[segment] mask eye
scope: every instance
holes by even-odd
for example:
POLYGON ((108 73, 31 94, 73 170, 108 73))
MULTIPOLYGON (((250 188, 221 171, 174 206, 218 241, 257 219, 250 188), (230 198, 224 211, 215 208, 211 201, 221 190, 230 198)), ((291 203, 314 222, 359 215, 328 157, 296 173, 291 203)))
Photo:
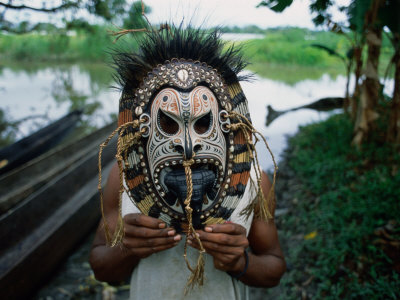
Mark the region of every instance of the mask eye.
POLYGON ((172 135, 177 133, 179 129, 179 126, 177 122, 160 110, 158 116, 159 127, 167 134, 172 135))
POLYGON ((203 134, 207 132, 211 126, 212 121, 212 117, 211 110, 210 112, 203 116, 195 122, 194 127, 195 132, 198 134, 203 134))

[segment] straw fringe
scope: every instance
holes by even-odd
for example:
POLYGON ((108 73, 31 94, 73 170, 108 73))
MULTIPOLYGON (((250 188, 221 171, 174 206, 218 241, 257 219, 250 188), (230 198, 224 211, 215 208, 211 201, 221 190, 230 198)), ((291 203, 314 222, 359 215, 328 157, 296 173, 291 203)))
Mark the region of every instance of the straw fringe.
POLYGON ((276 176, 278 168, 273 154, 264 136, 258 131, 254 127, 246 117, 239 113, 232 111, 229 115, 230 118, 238 120, 237 122, 227 126, 233 131, 242 130, 245 137, 247 146, 251 161, 252 161, 256 175, 257 187, 257 195, 253 201, 242 211, 241 215, 244 215, 247 219, 253 211, 255 213, 255 217, 267 221, 273 218, 273 212, 269 209, 273 207, 276 176), (274 166, 273 181, 266 200, 261 187, 261 181, 262 171, 259 163, 258 156, 255 146, 258 141, 260 141, 259 137, 262 139, 272 159, 274 166), (254 137, 255 141, 253 144, 252 137, 254 137))
POLYGON ((124 160, 126 161, 128 155, 127 151, 131 145, 137 143, 144 131, 138 131, 124 141, 122 136, 126 132, 128 128, 137 128, 141 125, 139 120, 134 120, 134 121, 123 124, 113 131, 106 140, 100 146, 98 162, 99 175, 98 188, 100 196, 102 220, 107 244, 113 247, 122 241, 124 235, 122 213, 122 194, 126 189, 123 183, 124 177, 124 160), (117 133, 119 133, 117 144, 117 152, 116 157, 119 170, 119 179, 120 183, 119 190, 119 201, 118 206, 119 214, 116 227, 112 236, 110 232, 110 228, 105 216, 104 209, 104 204, 102 186, 102 166, 101 162, 103 150, 117 133))

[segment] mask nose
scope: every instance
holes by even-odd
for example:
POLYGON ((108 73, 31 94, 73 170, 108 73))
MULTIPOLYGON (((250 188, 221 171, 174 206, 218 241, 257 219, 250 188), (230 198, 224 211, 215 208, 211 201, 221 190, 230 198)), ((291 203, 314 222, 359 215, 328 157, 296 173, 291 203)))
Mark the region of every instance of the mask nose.
MULTIPOLYGON (((189 148, 186 152, 186 147, 182 146, 182 143, 180 139, 176 139, 173 143, 173 147, 175 150, 177 152, 183 155, 185 159, 191 159, 189 158, 190 150, 189 148)), ((192 142, 192 149, 191 154, 192 152, 192 157, 194 157, 198 151, 202 149, 202 146, 199 144, 194 143, 194 148, 192 142)))
POLYGON ((185 160, 189 160, 193 158, 193 145, 192 140, 190 135, 189 130, 188 124, 185 124, 184 143, 184 156, 185 160))

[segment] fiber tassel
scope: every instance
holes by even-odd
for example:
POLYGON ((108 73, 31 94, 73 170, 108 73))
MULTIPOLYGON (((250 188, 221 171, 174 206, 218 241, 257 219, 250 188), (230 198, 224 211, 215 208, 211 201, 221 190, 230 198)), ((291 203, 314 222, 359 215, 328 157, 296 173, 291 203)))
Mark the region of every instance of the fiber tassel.
POLYGON ((184 258, 188 268, 192 273, 189 278, 186 285, 185 290, 185 294, 192 288, 196 285, 203 285, 204 281, 204 269, 205 263, 203 255, 205 251, 200 239, 197 235, 192 223, 192 214, 193 210, 190 206, 190 202, 192 197, 193 187, 192 178, 192 174, 190 166, 194 163, 194 159, 193 159, 183 161, 183 165, 185 169, 186 180, 187 186, 187 194, 186 198, 184 202, 185 206, 185 209, 188 221, 188 231, 186 235, 184 250, 184 258), (199 254, 196 267, 193 269, 188 260, 187 255, 187 240, 190 235, 195 237, 200 247, 199 254))
POLYGON ((124 232, 123 227, 122 210, 122 194, 126 189, 123 184, 123 179, 124 173, 123 164, 124 158, 126 161, 126 153, 129 147, 133 144, 137 142, 140 138, 143 132, 139 131, 135 132, 123 145, 122 140, 122 136, 124 132, 126 132, 127 128, 137 128, 140 124, 140 120, 134 120, 134 121, 126 123, 120 126, 112 132, 106 140, 100 145, 98 163, 99 174, 98 189, 100 194, 101 210, 102 217, 105 234, 106 241, 107 245, 113 247, 121 242, 123 238, 124 232), (117 133, 119 133, 117 145, 117 152, 116 157, 118 165, 119 171, 120 184, 119 193, 119 214, 115 230, 113 235, 111 238, 110 229, 106 219, 104 211, 104 206, 102 186, 102 166, 101 162, 103 149, 108 145, 111 140, 117 133))
POLYGON ((119 215, 118 218, 116 228, 113 237, 112 241, 110 242, 110 246, 113 247, 118 244, 122 241, 124 235, 123 224, 123 220, 121 215, 119 215))
POLYGON ((192 272, 189 278, 188 279, 185 289, 185 295, 197 284, 201 286, 204 282, 205 261, 204 260, 203 253, 204 252, 200 251, 198 258, 197 264, 195 269, 190 271, 192 272))
POLYGON ((254 128, 250 121, 244 116, 236 112, 231 112, 229 116, 239 122, 230 125, 230 129, 234 131, 238 130, 242 130, 246 138, 247 148, 255 170, 257 183, 257 195, 253 201, 240 213, 247 218, 254 212, 256 218, 266 221, 273 218, 272 212, 274 204, 274 191, 276 178, 276 174, 278 169, 274 156, 264 136, 254 128), (258 154, 255 145, 259 140, 258 135, 262 139, 271 156, 274 166, 273 181, 266 200, 261 187, 261 181, 262 171, 258 159, 258 154), (252 137, 254 137, 255 143, 253 143, 252 137))

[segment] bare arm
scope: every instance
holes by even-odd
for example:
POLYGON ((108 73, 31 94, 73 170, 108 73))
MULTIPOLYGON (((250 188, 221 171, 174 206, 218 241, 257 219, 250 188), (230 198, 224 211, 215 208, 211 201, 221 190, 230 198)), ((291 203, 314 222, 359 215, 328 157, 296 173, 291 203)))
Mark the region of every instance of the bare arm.
MULTIPOLYGON (((176 246, 181 239, 181 235, 176 235, 174 228, 166 228, 166 224, 160 220, 140 214, 129 214, 124 217, 124 237, 121 245, 113 247, 106 245, 106 240, 103 227, 101 221, 98 227, 93 243, 89 261, 94 272, 96 278, 101 281, 112 282, 119 282, 127 278, 141 259, 147 257, 152 254, 176 246)), ((106 186, 104 196, 104 206, 105 216, 110 228, 110 233, 114 232, 118 218, 118 199, 119 177, 117 164, 115 164, 110 173, 106 186)))
MULTIPOLYGON (((232 223, 208 225, 204 231, 198 231, 204 247, 209 254, 213 256, 214 260, 214 266, 218 269, 236 274, 240 274, 244 270, 246 261, 244 252, 248 245, 252 251, 248 254, 249 258, 249 263, 248 268, 245 274, 239 278, 244 283, 252 286, 269 287, 276 286, 285 271, 286 267, 282 251, 280 247, 276 228, 273 220, 267 222, 256 219, 254 219, 251 226, 250 232, 247 239, 245 228, 240 225, 232 223)), ((268 195, 271 184, 265 172, 262 178, 262 188, 265 195, 268 195)), ((190 242, 194 247, 199 248, 194 239, 190 242)), ((273 211, 275 205, 272 206, 273 211)))

